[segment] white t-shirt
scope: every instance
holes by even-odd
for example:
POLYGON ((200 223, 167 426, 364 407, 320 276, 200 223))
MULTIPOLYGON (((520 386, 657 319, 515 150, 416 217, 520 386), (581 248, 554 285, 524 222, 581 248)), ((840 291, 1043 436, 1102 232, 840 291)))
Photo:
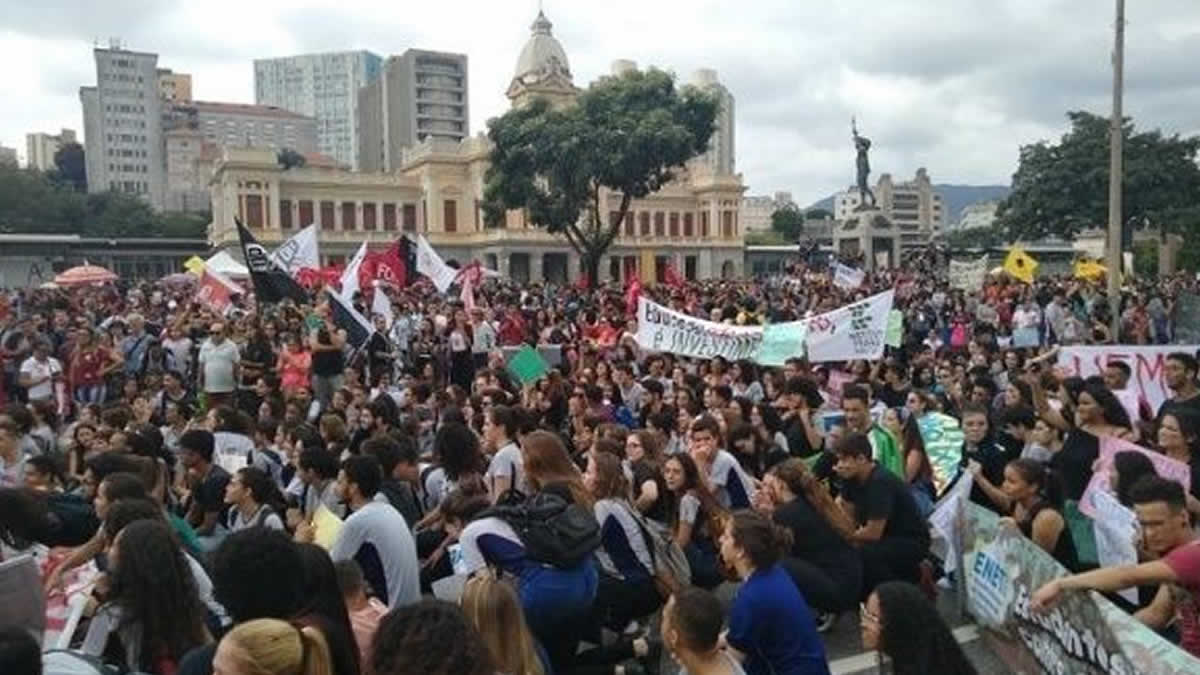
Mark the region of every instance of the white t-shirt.
POLYGON ((230 509, 228 528, 231 532, 235 532, 257 526, 262 526, 274 530, 284 530, 284 525, 281 518, 272 510, 267 505, 263 504, 248 518, 243 517, 240 509, 235 507, 230 509), (264 509, 269 510, 264 515, 264 509))
POLYGON ((334 562, 353 559, 362 567, 364 577, 391 609, 416 603, 420 600, 419 563, 415 541, 403 516, 390 504, 373 501, 364 505, 346 519, 330 551, 330 555, 334 562))
POLYGON ((593 508, 596 519, 601 528, 601 546, 596 552, 596 556, 603 570, 612 576, 628 580, 630 574, 643 575, 648 578, 653 575, 654 563, 641 528, 630 512, 631 506, 616 499, 607 498, 596 501, 593 508))
POLYGON ((750 508, 756 489, 752 478, 731 454, 723 450, 718 450, 710 468, 710 481, 714 488, 717 500, 724 508, 750 508))
POLYGON ((227 393, 232 392, 237 388, 237 383, 234 377, 234 366, 241 360, 237 345, 229 339, 225 339, 218 345, 209 340, 205 341, 200 350, 199 359, 203 372, 204 391, 214 393, 227 393))
MULTIPOLYGON (((42 380, 43 378, 61 376, 63 372, 61 364, 58 360, 52 357, 47 357, 46 361, 42 362, 31 356, 23 361, 18 372, 23 375, 27 375, 34 381, 42 380)), ((47 379, 27 389, 28 400, 39 401, 52 399, 54 395, 54 384, 53 379, 47 379)))
POLYGON ((516 443, 510 442, 498 451, 492 459, 485 474, 485 482, 490 488, 495 478, 500 477, 507 477, 513 480, 511 486, 524 494, 530 494, 523 466, 523 458, 519 447, 516 443))

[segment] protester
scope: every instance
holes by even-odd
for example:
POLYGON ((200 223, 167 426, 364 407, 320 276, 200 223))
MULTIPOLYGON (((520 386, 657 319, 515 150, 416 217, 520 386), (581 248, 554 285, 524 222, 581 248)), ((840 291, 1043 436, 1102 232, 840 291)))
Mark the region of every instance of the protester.
POLYGON ((371 665, 374 675, 493 675, 497 673, 487 646, 477 631, 455 605, 436 600, 423 600, 415 604, 395 609, 384 617, 375 636, 371 665))
POLYGON ((303 627, 278 619, 255 619, 238 625, 222 638, 213 661, 214 670, 219 675, 227 673, 252 673, 264 675, 328 675, 333 669, 328 647, 320 630, 314 627, 303 627))
POLYGON ((518 598, 510 585, 489 574, 480 574, 471 578, 466 582, 461 601, 463 613, 480 635, 498 672, 527 675, 542 675, 549 672, 548 658, 530 633, 518 598))
POLYGON ((720 601, 708 591, 696 588, 689 588, 671 596, 662 611, 661 632, 665 645, 671 655, 682 667, 679 675, 746 675, 741 663, 720 646, 721 631, 724 626, 724 614, 720 601))
POLYGON ((881 670, 884 655, 889 658, 892 667, 890 671, 898 675, 922 675, 933 673, 952 675, 975 675, 976 671, 967 658, 950 629, 923 592, 915 586, 904 582, 894 581, 881 584, 871 593, 859 610, 863 647, 879 653, 881 670))

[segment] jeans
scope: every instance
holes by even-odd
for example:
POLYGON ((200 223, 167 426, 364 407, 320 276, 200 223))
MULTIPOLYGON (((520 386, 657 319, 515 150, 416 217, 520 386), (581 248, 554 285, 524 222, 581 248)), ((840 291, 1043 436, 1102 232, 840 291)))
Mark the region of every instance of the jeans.
POLYGON ((77 386, 74 390, 74 399, 77 403, 84 404, 100 404, 104 402, 106 395, 106 385, 102 382, 97 384, 77 386))
POLYGON ((314 375, 312 377, 313 397, 319 402, 322 411, 328 410, 331 405, 333 393, 342 387, 344 376, 340 373, 332 376, 314 375))

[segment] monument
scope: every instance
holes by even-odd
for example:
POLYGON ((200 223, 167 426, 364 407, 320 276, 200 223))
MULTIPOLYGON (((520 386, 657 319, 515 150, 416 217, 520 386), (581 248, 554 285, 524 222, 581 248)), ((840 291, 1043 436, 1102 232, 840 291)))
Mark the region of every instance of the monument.
POLYGON ((839 256, 850 259, 861 257, 863 269, 872 271, 898 265, 898 251, 899 234, 891 221, 878 206, 874 195, 869 186, 870 163, 869 152, 872 144, 870 139, 860 134, 856 122, 852 117, 852 140, 856 153, 856 187, 860 195, 860 203, 844 221, 835 224, 833 230, 834 248, 839 256))

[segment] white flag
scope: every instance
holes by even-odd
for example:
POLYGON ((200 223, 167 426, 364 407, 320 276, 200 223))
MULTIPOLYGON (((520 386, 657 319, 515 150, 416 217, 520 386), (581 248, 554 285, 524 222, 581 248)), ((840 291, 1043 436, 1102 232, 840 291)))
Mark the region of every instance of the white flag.
POLYGON ((341 278, 341 296, 352 301, 354 293, 359 290, 359 270, 367 252, 367 243, 364 241, 355 255, 345 268, 341 278))
POLYGON ((317 227, 314 223, 301 230, 286 241, 271 254, 271 259, 293 276, 302 268, 309 268, 316 269, 320 267, 317 227))
POLYGON ((423 235, 418 235, 417 242, 416 264, 417 272, 427 277, 432 281, 439 292, 444 293, 455 280, 458 272, 446 264, 427 241, 423 235))
POLYGON ((371 310, 372 315, 379 315, 385 317, 386 325, 390 328, 394 321, 391 304, 390 300, 384 292, 380 283, 376 281, 371 310))
POLYGON ((848 290, 856 289, 861 286, 865 278, 865 272, 839 263, 835 263, 834 274, 834 284, 839 287, 848 290))

